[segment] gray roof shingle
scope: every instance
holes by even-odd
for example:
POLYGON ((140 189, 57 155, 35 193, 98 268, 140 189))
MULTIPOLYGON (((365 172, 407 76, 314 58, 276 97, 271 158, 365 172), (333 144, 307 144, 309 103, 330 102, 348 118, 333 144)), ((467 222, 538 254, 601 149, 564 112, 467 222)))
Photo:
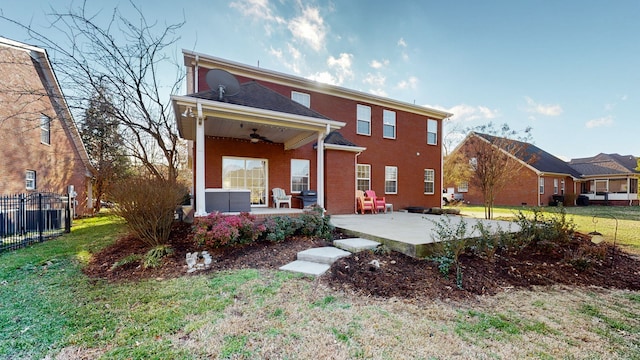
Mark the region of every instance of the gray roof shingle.
POLYGON ((630 155, 608 154, 601 153, 593 157, 573 159, 568 164, 585 176, 608 175, 640 173, 636 168, 638 164, 635 156, 630 155))

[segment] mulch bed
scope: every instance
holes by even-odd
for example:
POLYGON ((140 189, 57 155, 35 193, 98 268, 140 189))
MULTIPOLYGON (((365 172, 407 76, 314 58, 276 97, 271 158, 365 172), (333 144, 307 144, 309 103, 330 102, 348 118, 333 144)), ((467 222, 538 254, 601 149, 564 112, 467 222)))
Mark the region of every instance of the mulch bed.
MULTIPOLYGON (((360 253, 338 260, 321 279, 333 288, 353 291, 363 295, 387 298, 422 299, 460 299, 471 298, 477 295, 492 295, 508 289, 559 284, 640 290, 640 262, 638 258, 608 244, 591 244, 588 236, 578 235, 571 241, 559 246, 547 243, 524 249, 517 253, 497 253, 490 261, 475 255, 463 255, 460 259, 462 274, 462 290, 457 287, 454 266, 447 277, 441 275, 436 262, 417 259, 392 251, 385 254, 376 254, 370 251, 360 253), (371 264, 377 262, 379 267, 371 264)), ((148 248, 132 237, 123 237, 111 246, 94 255, 93 260, 82 270, 92 278, 100 278, 112 281, 133 281, 145 278, 168 278, 187 276, 185 257, 187 252, 206 250, 197 247, 192 239, 190 224, 179 223, 174 226, 170 240, 170 244, 175 252, 164 260, 163 265, 157 268, 145 268, 138 262, 111 269, 114 263, 129 254, 145 254, 148 248)), ((245 268, 275 269, 295 259, 298 252, 309 248, 330 245, 323 240, 304 237, 299 237, 279 243, 262 242, 233 248, 207 249, 213 257, 212 268, 195 274, 245 268)))

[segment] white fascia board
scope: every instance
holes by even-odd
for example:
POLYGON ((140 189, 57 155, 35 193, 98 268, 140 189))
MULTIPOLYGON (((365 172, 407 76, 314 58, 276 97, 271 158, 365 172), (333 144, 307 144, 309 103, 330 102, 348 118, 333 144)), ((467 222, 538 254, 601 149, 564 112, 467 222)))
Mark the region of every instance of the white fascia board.
POLYGON ((368 148, 364 147, 352 146, 342 145, 330 144, 324 143, 324 148, 328 150, 336 150, 341 151, 354 152, 359 153, 364 151, 368 148))

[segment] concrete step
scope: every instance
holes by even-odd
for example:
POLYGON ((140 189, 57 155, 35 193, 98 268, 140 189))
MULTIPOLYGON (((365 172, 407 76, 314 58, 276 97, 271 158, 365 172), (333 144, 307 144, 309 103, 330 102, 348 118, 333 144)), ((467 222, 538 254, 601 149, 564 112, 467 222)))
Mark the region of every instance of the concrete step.
POLYGON ((307 261, 297 260, 278 268, 281 270, 302 273, 309 275, 318 276, 323 275, 330 267, 330 265, 321 263, 307 261))
POLYGON ((362 238, 350 238, 348 239, 334 240, 333 243, 336 247, 350 252, 355 253, 366 250, 372 250, 381 244, 378 242, 362 238))
POLYGON ((340 258, 345 257, 351 255, 351 253, 331 246, 327 247, 314 248, 298 252, 297 257, 298 260, 313 262, 330 265, 340 258))

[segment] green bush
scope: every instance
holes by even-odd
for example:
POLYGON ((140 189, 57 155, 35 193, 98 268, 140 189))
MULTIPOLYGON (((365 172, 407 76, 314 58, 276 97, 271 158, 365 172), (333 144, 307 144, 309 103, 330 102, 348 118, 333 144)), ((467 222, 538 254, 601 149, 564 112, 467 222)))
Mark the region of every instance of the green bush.
POLYGON ((147 245, 154 246, 165 244, 169 237, 174 218, 175 209, 184 196, 184 185, 154 178, 130 177, 114 184, 110 191, 110 199, 115 201, 114 213, 125 220, 130 231, 147 245))
POLYGON ((459 257, 464 253, 467 248, 468 243, 467 224, 465 221, 460 221, 456 224, 452 223, 450 217, 446 216, 439 221, 432 221, 435 227, 435 234, 431 234, 434 241, 434 250, 433 254, 429 259, 436 262, 440 271, 444 276, 448 277, 452 265, 456 272, 456 284, 458 288, 463 289, 462 269, 459 262, 459 257))
POLYGON ((558 212, 554 214, 546 213, 537 208, 532 208, 533 216, 527 216, 520 210, 516 215, 516 222, 520 227, 518 237, 523 247, 530 244, 537 245, 543 245, 551 243, 562 243, 570 240, 575 230, 575 224, 567 218, 565 207, 560 207, 558 212))
POLYGON ((200 245, 204 245, 210 247, 218 247, 241 244, 251 243, 260 237, 267 228, 263 225, 257 223, 255 216, 245 212, 238 215, 225 215, 217 212, 213 212, 206 217, 196 219, 193 229, 196 242, 200 245))
POLYGON ((160 266, 164 257, 171 255, 174 251, 170 246, 166 245, 160 245, 151 249, 145 254, 143 264, 144 268, 154 268, 160 266))

